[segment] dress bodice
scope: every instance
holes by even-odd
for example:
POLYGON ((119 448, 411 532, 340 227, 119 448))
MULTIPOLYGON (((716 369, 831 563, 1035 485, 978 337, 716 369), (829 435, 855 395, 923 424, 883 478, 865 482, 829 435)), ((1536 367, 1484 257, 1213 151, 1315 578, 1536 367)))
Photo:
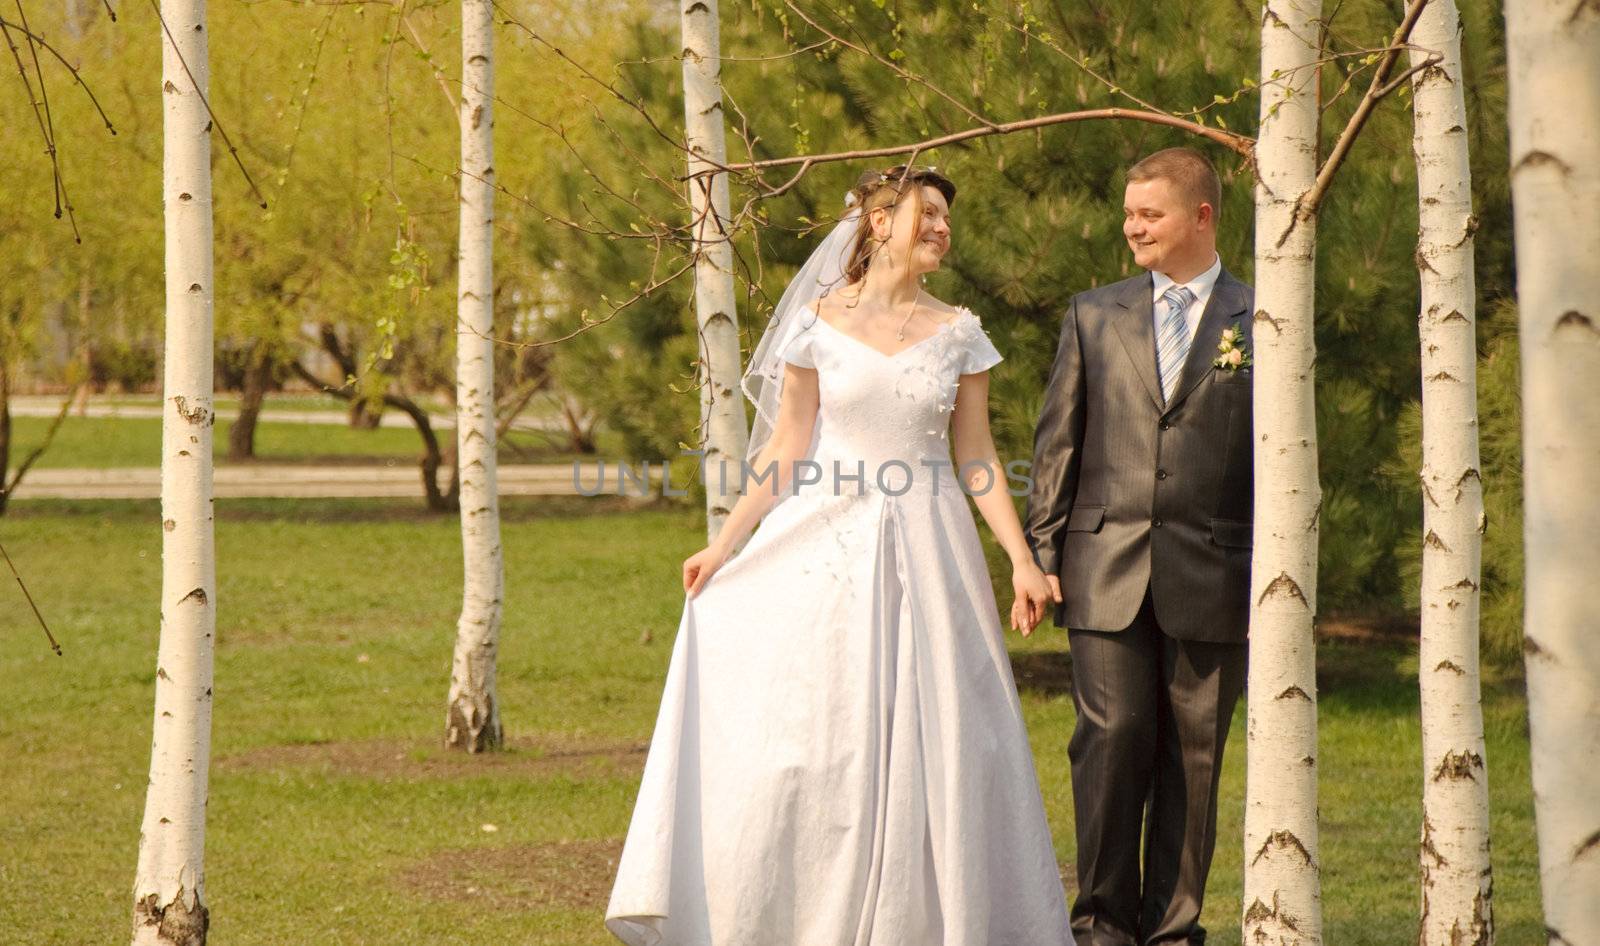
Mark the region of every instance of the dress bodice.
POLYGON ((801 315, 811 323, 783 350, 784 361, 818 371, 819 403, 813 460, 821 467, 822 481, 813 488, 834 488, 836 463, 842 491, 858 492, 853 475, 862 474, 864 488, 894 491, 903 483, 914 488, 941 479, 952 483, 949 433, 961 374, 984 372, 1002 359, 973 313, 964 309, 932 335, 889 355, 829 324, 807 308, 801 315))

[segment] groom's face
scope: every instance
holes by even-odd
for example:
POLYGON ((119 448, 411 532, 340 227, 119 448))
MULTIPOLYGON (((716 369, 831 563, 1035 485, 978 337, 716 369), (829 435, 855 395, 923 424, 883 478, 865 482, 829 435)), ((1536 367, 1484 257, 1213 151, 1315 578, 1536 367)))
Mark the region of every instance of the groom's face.
POLYGON ((1129 182, 1125 192, 1124 235, 1138 265, 1148 270, 1163 273, 1189 266, 1196 257, 1209 256, 1213 249, 1207 214, 1192 204, 1172 182, 1161 177, 1129 182))

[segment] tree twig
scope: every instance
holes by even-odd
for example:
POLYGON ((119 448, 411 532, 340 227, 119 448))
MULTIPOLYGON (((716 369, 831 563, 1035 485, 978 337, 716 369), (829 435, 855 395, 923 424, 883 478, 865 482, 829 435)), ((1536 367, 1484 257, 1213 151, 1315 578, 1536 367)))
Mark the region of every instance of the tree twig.
POLYGON ((4 548, 3 544, 0 544, 0 557, 4 557, 5 560, 48 639, 51 647, 57 656, 62 656, 63 650, 50 631, 37 605, 28 590, 20 574, 4 548))
POLYGON ((1315 215, 1334 177, 1344 162, 1358 136, 1379 102, 1398 88, 1413 74, 1438 63, 1441 59, 1436 55, 1419 65, 1405 71, 1397 80, 1390 82, 1390 75, 1401 52, 1407 49, 1409 36, 1428 0, 1412 0, 1375 70, 1367 92, 1358 104, 1322 166, 1312 187, 1299 199, 1296 215, 1304 220, 1315 215))
POLYGON ((206 95, 200 90, 198 81, 186 60, 161 11, 158 0, 149 0, 152 9, 155 13, 172 48, 207 112, 210 121, 222 138, 228 150, 262 209, 268 209, 268 202, 249 173, 238 153, 238 149, 233 143, 211 106, 206 95))

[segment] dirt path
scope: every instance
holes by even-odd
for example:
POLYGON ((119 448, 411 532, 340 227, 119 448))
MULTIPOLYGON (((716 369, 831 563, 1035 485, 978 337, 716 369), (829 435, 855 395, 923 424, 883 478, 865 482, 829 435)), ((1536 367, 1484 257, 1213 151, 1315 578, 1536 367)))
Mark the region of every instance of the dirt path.
MULTIPOLYGON (((264 408, 257 419, 262 423, 293 423, 336 426, 347 426, 348 416, 340 410, 303 410, 264 408)), ((91 402, 80 412, 73 412, 68 419, 79 417, 121 419, 160 419, 162 415, 160 405, 98 404, 91 402)), ((11 414, 21 417, 54 417, 59 412, 62 401, 58 396, 16 396, 11 400, 11 414)), ((512 422, 512 429, 548 431, 565 429, 558 419, 520 416, 512 422)), ((381 417, 380 427, 409 428, 414 426, 410 418, 395 410, 386 410, 381 417)), ((452 430, 456 424, 454 414, 430 413, 430 421, 435 428, 452 430)), ((236 408, 223 407, 216 410, 216 420, 227 422, 235 420, 239 414, 236 408)))
MULTIPOLYGON (((216 467, 214 474, 214 495, 218 498, 423 498, 420 473, 413 463, 398 461, 391 465, 327 467, 323 466, 260 464, 216 467)), ((98 469, 37 469, 29 472, 12 499, 154 499, 160 496, 161 477, 159 467, 98 469)), ((573 464, 538 464, 498 466, 500 495, 578 495, 573 464)), ((582 482, 591 490, 596 480, 592 462, 581 467, 582 482)))

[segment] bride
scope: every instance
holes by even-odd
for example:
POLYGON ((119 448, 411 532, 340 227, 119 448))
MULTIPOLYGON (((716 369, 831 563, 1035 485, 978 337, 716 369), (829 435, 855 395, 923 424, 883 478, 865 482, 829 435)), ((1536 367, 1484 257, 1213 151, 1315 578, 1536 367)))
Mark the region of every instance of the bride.
POLYGON ((1061 884, 982 549, 966 497, 969 493, 1013 565, 1011 625, 1026 634, 1040 621, 1050 592, 1025 542, 989 432, 987 370, 1001 360, 975 315, 920 291, 920 275, 937 269, 950 244, 949 208, 956 187, 931 168, 899 167, 865 175, 846 201, 852 209, 791 283, 754 358, 745 385, 758 411, 751 449, 753 475, 713 544, 684 561, 685 605, 652 742, 606 918, 607 929, 632 946, 1066 946, 1071 941, 1061 884))

